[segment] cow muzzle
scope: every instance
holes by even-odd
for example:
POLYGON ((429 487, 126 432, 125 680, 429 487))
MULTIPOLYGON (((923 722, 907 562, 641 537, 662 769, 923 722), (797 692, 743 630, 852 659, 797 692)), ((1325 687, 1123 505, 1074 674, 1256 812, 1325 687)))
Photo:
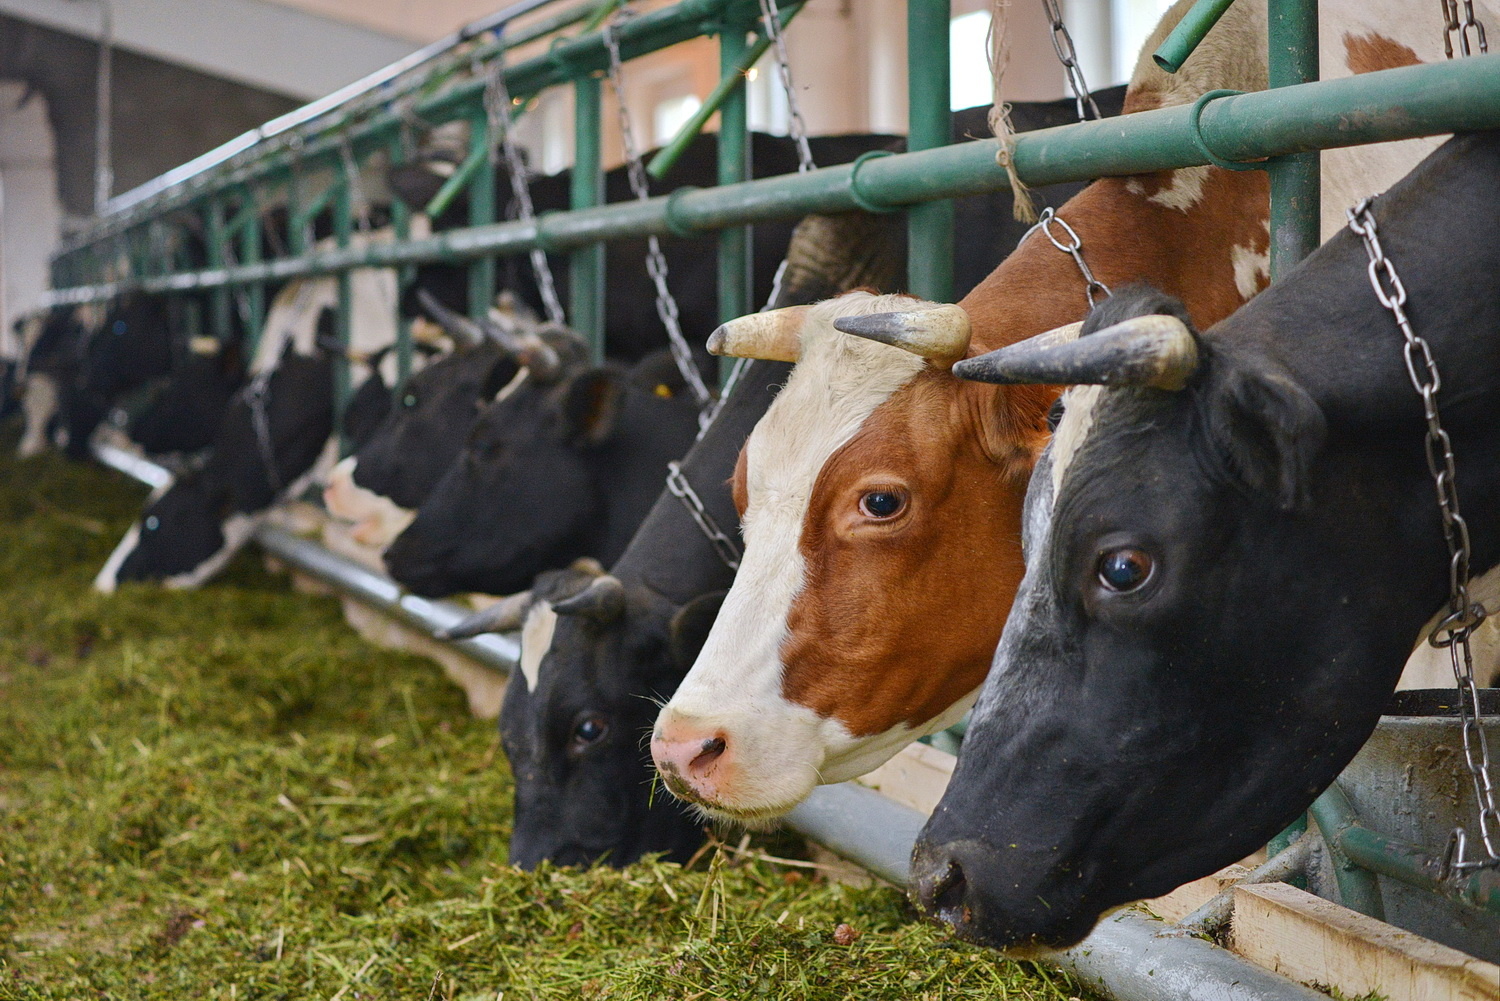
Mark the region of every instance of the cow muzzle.
POLYGON ((717 819, 750 826, 765 824, 785 814, 810 791, 816 781, 816 769, 774 764, 752 750, 751 743, 737 734, 736 728, 722 721, 687 716, 669 708, 658 721, 650 746, 653 761, 664 785, 673 795, 700 808, 704 813, 717 819))

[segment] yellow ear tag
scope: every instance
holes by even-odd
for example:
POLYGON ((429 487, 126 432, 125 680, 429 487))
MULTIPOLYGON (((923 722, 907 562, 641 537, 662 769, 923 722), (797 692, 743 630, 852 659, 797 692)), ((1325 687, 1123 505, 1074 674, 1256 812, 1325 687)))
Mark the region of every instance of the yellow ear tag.
POLYGON ((664 383, 658 383, 654 389, 654 394, 659 397, 665 399, 672 399, 673 393, 670 387, 664 383))

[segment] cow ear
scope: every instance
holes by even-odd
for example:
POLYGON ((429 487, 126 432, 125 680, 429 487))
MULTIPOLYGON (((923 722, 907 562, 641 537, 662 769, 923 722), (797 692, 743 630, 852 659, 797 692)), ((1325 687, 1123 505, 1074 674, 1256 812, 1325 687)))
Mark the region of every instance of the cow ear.
POLYGON ((610 369, 594 369, 578 375, 564 387, 563 414, 568 439, 574 443, 589 446, 602 444, 612 438, 621 406, 625 380, 621 373, 610 369))
POLYGON ((1231 358, 1220 355, 1210 364, 1210 376, 1194 390, 1200 394, 1199 410, 1207 433, 1200 438, 1212 452, 1206 459, 1242 488, 1271 500, 1281 510, 1290 512, 1305 507, 1310 501, 1310 469, 1326 438, 1326 419, 1320 407, 1280 364, 1265 358, 1231 358))
POLYGON ((697 658, 706 640, 727 592, 719 591, 699 596, 686 604, 673 616, 669 628, 669 643, 673 660, 683 669, 689 668, 697 658))
POLYGON ((487 403, 494 400, 504 388, 514 380, 520 369, 519 363, 507 354, 497 358, 487 374, 485 381, 480 391, 480 399, 487 403))

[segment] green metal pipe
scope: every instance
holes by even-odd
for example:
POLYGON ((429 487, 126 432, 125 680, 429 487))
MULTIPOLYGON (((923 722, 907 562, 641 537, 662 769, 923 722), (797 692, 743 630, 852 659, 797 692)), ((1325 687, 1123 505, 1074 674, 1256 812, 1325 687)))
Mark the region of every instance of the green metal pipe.
MULTIPOLYGON (((1320 154, 1315 151, 1287 155, 1271 162, 1267 167, 1270 184, 1270 280, 1277 281, 1320 244, 1320 154)), ((1268 27, 1268 81, 1271 89, 1315 82, 1319 77, 1318 0, 1281 0, 1270 5, 1268 27)))
POLYGON ((1384 907, 1379 885, 1374 875, 1350 858, 1343 844, 1344 835, 1357 823, 1357 816, 1342 789, 1335 782, 1309 808, 1308 813, 1317 825, 1333 855, 1335 877, 1344 906, 1384 921, 1384 907))
POLYGON ((1152 57, 1157 66, 1167 73, 1176 73, 1214 25, 1231 5, 1234 0, 1198 0, 1187 12, 1173 30, 1155 51, 1152 57))
MULTIPOLYGON (((424 240, 341 251, 321 251, 259 265, 181 274, 140 283, 150 291, 173 291, 261 279, 278 280, 358 266, 388 266, 520 252, 537 245, 561 251, 596 241, 671 231, 669 212, 680 231, 704 231, 818 212, 844 212, 870 203, 895 208, 926 200, 958 197, 1006 188, 1006 173, 995 161, 996 144, 992 139, 867 160, 857 170, 858 198, 850 189, 855 165, 829 166, 805 175, 790 175, 547 216, 532 223, 512 222, 445 232, 424 240)), ((1214 100, 1201 111, 1201 133, 1211 150, 1228 159, 1253 160, 1295 152, 1500 127, 1500 53, 1441 63, 1431 63, 1214 100)), ((1203 164, 1206 160, 1190 137, 1191 108, 1177 106, 1017 135, 1014 150, 1021 178, 1032 185, 1156 171, 1203 164)), ((63 303, 108 298, 119 290, 114 284, 55 291, 49 301, 63 303)))
MULTIPOLYGON (((490 153, 495 142, 486 112, 481 107, 470 118, 470 159, 479 157, 480 165, 473 173, 469 186, 469 222, 471 226, 487 226, 495 222, 497 212, 496 197, 496 165, 490 153)), ((469 263, 468 286, 468 311, 472 319, 479 320, 486 316, 494 302, 496 293, 496 262, 492 256, 486 255, 472 258, 469 263)))
POLYGON ((422 211, 430 218, 436 218, 442 215, 457 196, 473 179, 474 174, 481 168, 489 157, 489 151, 485 149, 473 150, 459 167, 444 183, 422 211))
MULTIPOLYGON (((347 349, 352 342, 352 317, 353 311, 352 274, 351 270, 341 270, 337 276, 337 292, 336 337, 344 349, 334 360, 334 402, 335 426, 340 425, 352 393, 352 383, 347 349)), ((350 250, 353 227, 352 178, 344 174, 335 183, 336 195, 333 208, 335 241, 340 250, 346 252, 350 250)), ((352 450, 352 443, 340 433, 340 456, 347 456, 352 450)))
MULTIPOLYGON (((336 152, 346 133, 359 156, 383 146, 404 121, 391 107, 393 95, 384 95, 368 109, 368 117, 361 119, 353 108, 346 112, 339 130, 318 129, 307 135, 279 134, 263 145, 257 144, 208 171, 189 178, 118 213, 102 217, 93 229, 62 245, 63 252, 146 219, 186 205, 218 189, 257 179, 285 167, 296 155, 306 160, 336 152), (292 150, 293 138, 302 139, 299 150, 292 150)), ((759 10, 757 0, 684 0, 670 7, 644 14, 621 24, 616 32, 623 58, 627 60, 698 37, 705 27, 732 15, 753 18, 759 10)), ((550 86, 571 82, 579 76, 607 68, 608 58, 601 32, 596 31, 565 41, 545 53, 516 63, 507 69, 507 85, 512 96, 526 98, 550 86)), ((438 122, 460 117, 482 101, 483 80, 469 80, 418 101, 410 110, 427 121, 438 122)))
MULTIPOLYGON (((209 200, 207 212, 207 256, 210 266, 223 267, 227 261, 227 247, 228 235, 226 231, 224 205, 221 197, 215 197, 209 200)), ((217 341, 226 342, 230 334, 231 316, 230 287, 218 286, 212 289, 211 298, 210 333, 217 341)))
MULTIPOLYGON (((676 164, 685 150, 702 131, 709 120, 733 94, 743 95, 743 83, 751 69, 768 50, 772 43, 769 35, 763 33, 731 64, 726 61, 721 39, 721 78, 697 111, 653 158, 647 169, 649 175, 658 180, 663 179, 676 164)), ((806 4, 792 3, 781 9, 778 23, 783 30, 806 4)))
MULTIPOLYGON (((261 262, 263 254, 262 237, 257 200, 253 191, 247 188, 242 194, 242 207, 240 215, 250 221, 239 230, 239 258, 242 263, 253 266, 261 262)), ((246 291, 247 313, 245 320, 249 330, 257 331, 265 324, 265 282, 251 282, 246 291)))
MULTIPOLYGON (((723 96, 718 146, 717 183, 722 186, 742 183, 750 177, 750 144, 747 98, 743 74, 737 70, 747 54, 747 35, 751 25, 743 20, 727 20, 720 26, 719 47, 721 75, 736 82, 723 96)), ((718 238, 717 302, 720 322, 751 313, 755 307, 750 303, 751 229, 747 226, 722 229, 718 238)))
MULTIPOLYGON (((601 161, 601 80, 592 74, 578 80, 574 86, 575 111, 574 116, 575 153, 570 183, 570 207, 575 210, 590 208, 604 203, 604 185, 601 161)), ((604 315, 605 277, 605 248, 602 242, 573 249, 569 259, 569 321, 588 341, 594 361, 602 363, 605 347, 604 315)))
MULTIPOLYGON (((908 148, 914 152, 948 145, 951 136, 950 83, 950 42, 951 0, 907 0, 909 128, 908 148)), ((908 292, 934 301, 945 302, 953 300, 953 250, 954 206, 952 200, 939 200, 913 207, 908 214, 908 292)))
MULTIPOLYGON (((412 374, 413 358, 412 323, 402 316, 399 301, 395 308, 396 337, 395 341, 396 377, 391 389, 394 400, 399 401, 404 393, 406 384, 412 374)), ((400 198, 392 198, 390 211, 393 234, 397 241, 407 240, 410 236, 410 210, 400 198)), ((406 148, 402 136, 398 134, 390 144, 388 152, 388 161, 393 166, 399 166, 406 161, 406 148)), ((398 287, 405 288, 413 278, 415 270, 411 265, 398 269, 398 287)))

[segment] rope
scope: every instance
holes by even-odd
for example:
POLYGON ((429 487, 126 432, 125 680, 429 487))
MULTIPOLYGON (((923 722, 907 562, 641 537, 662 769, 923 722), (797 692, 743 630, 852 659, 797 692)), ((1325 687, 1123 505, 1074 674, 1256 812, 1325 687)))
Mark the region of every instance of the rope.
POLYGON ((986 40, 989 64, 992 77, 992 104, 987 121, 999 144, 995 160, 1006 172, 1013 195, 1012 214, 1018 222, 1037 223, 1038 215, 1029 189, 1019 176, 1013 158, 1015 130, 1010 119, 1011 106, 1004 100, 1002 89, 1003 78, 1009 62, 1010 54, 1008 19, 1010 0, 992 0, 991 17, 986 40))

